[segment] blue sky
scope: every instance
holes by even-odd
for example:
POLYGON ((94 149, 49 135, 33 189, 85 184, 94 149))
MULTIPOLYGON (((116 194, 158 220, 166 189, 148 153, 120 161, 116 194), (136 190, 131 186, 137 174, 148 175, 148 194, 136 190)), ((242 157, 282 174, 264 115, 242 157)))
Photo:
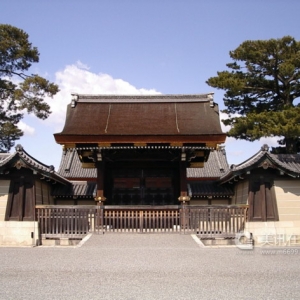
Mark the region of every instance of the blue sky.
MULTIPOLYGON (((223 91, 211 88, 204 82, 210 77, 225 69, 226 63, 230 62, 229 51, 233 50, 246 40, 280 38, 288 34, 300 41, 300 0, 251 0, 246 1, 240 0, 99 0, 28 0, 24 1, 8 0, 1 0, 0 8, 0 21, 20 28, 28 33, 31 42, 40 51, 40 62, 32 66, 30 72, 39 74, 60 85, 60 92, 53 99, 49 99, 53 113, 47 121, 41 121, 32 116, 26 116, 20 125, 26 133, 18 143, 22 144, 26 151, 40 161, 48 165, 54 165, 58 169, 61 156, 61 146, 56 144, 52 134, 62 130, 64 123, 66 105, 71 101, 70 92, 84 93, 143 94, 158 92, 164 94, 187 94, 215 92, 214 99, 223 110, 223 91)), ((239 164, 257 152, 264 143, 275 146, 277 138, 263 139, 253 143, 235 140, 230 137, 225 144, 229 164, 239 164)))

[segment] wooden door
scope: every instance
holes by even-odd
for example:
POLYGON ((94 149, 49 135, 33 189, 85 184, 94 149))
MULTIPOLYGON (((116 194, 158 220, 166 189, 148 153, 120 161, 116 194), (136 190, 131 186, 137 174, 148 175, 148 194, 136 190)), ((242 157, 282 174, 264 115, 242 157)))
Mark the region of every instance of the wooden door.
POLYGON ((13 221, 30 221, 34 220, 35 201, 34 196, 33 189, 34 189, 32 173, 25 170, 24 172, 20 171, 12 176, 10 185, 8 201, 7 206, 5 219, 13 221))
POLYGON ((249 199, 249 221, 259 221, 263 222, 268 221, 279 221, 276 200, 275 192, 274 190, 273 181, 269 179, 261 177, 262 178, 257 178, 253 180, 250 184, 249 199))
POLYGON ((110 203, 114 205, 169 205, 174 204, 174 174, 172 170, 166 169, 140 168, 136 168, 134 169, 117 169, 112 172, 112 186, 111 199, 110 203))

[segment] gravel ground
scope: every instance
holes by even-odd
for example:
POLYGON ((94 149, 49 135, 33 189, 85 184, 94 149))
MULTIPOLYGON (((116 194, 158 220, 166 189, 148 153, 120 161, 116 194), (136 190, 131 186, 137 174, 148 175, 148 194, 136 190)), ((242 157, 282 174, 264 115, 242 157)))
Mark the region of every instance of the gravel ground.
POLYGON ((262 254, 262 249, 257 248, 253 251, 249 250, 240 250, 234 247, 220 248, 201 248, 190 235, 170 234, 106 234, 92 236, 80 247, 0 248, 0 299, 156 299, 300 299, 300 248, 298 254, 287 252, 280 253, 276 250, 270 254, 262 254))

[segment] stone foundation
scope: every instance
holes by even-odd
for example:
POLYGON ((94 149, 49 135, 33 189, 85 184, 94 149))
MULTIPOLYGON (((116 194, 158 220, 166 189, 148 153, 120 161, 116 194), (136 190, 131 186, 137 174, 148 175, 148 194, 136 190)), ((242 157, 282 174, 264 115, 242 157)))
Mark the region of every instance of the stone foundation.
POLYGON ((82 239, 63 238, 51 239, 45 239, 43 238, 41 242, 41 245, 44 246, 75 246, 79 244, 82 240, 82 239))
POLYGON ((24 222, 14 221, 0 221, 0 246, 35 246, 39 245, 39 238, 38 223, 36 222, 22 221, 24 222))
POLYGON ((254 242, 256 246, 300 246, 300 221, 281 221, 277 222, 247 222, 245 226, 245 231, 251 232, 253 235, 254 242))

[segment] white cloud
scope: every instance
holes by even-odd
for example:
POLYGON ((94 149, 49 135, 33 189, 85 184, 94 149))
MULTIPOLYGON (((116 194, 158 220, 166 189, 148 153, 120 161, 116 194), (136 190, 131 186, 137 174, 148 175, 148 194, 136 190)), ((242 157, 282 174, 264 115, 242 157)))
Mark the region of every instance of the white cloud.
POLYGON ((53 99, 49 98, 47 101, 51 107, 52 114, 50 116, 46 121, 42 121, 52 126, 54 123, 56 128, 62 129, 65 119, 66 108, 71 100, 71 93, 92 94, 158 94, 160 93, 153 89, 139 89, 127 82, 121 79, 115 79, 111 76, 107 74, 96 74, 89 71, 89 67, 81 62, 79 61, 75 64, 66 66, 63 70, 57 72, 56 75, 55 83, 59 85, 60 91, 53 99))
POLYGON ((83 63, 79 60, 76 62, 76 65, 79 69, 88 70, 91 68, 87 65, 83 63))
POLYGON ((19 129, 21 129, 24 133, 24 135, 28 135, 33 136, 35 133, 35 128, 32 127, 28 125, 21 120, 18 124, 19 129))

